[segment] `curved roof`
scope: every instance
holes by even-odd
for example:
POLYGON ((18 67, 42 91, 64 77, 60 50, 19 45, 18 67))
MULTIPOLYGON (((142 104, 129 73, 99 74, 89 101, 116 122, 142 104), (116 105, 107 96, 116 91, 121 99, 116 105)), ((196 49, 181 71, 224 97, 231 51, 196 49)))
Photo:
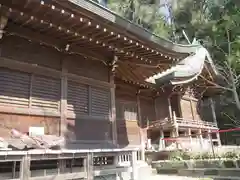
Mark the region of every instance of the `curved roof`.
MULTIPOLYGON (((114 12, 90 0, 67 0, 70 2, 94 14, 99 16, 107 21, 108 21, 120 27, 125 31, 139 37, 140 38, 144 40, 154 44, 154 45, 158 45, 159 48, 164 48, 171 51, 178 53, 190 53, 195 52, 196 48, 200 46, 198 45, 192 45, 194 44, 188 45, 176 44, 164 38, 158 36, 145 29, 134 23, 118 15, 114 12)), ((55 0, 55 1, 63 4, 63 1, 59 0, 55 0)))

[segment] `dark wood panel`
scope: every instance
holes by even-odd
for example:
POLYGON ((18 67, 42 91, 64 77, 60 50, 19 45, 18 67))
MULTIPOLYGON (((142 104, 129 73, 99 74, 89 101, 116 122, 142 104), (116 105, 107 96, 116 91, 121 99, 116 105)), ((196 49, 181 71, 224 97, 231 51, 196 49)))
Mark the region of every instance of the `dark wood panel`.
POLYGON ((107 66, 102 62, 100 61, 96 61, 87 59, 84 57, 82 56, 73 55, 66 57, 66 65, 69 73, 87 77, 107 82, 108 80, 108 74, 109 70, 107 66))
POLYGON ((96 87, 91 87, 91 115, 96 116, 109 116, 110 110, 110 94, 109 90, 105 89, 95 88, 96 87))
POLYGON ((1 56, 19 61, 28 63, 36 65, 40 65, 46 67, 61 70, 61 64, 62 54, 52 48, 47 47, 39 44, 40 43, 31 42, 23 38, 18 37, 14 36, 6 36, 0 41, 2 42, 1 51, 1 56))
POLYGON ((68 119, 68 123, 67 127, 69 136, 71 133, 72 138, 74 138, 77 140, 96 141, 100 140, 107 141, 112 141, 112 126, 110 121, 101 120, 97 120, 83 119, 80 117, 75 118, 77 119, 68 119), (74 133, 74 137, 73 136, 74 133))
POLYGON ((0 68, 0 105, 5 106, 15 106, 28 107, 29 105, 30 83, 30 76, 29 74, 16 71, 9 70, 4 68, 0 68))
POLYGON ((52 110, 58 111, 60 110, 60 106, 61 88, 61 80, 59 79, 55 79, 47 77, 35 75, 33 76, 32 89, 32 94, 31 106, 34 108, 53 109, 52 110))
POLYGON ((89 111, 89 97, 88 86, 76 82, 70 81, 68 81, 68 85, 67 102, 67 107, 68 113, 72 113, 77 114, 87 115, 89 111))

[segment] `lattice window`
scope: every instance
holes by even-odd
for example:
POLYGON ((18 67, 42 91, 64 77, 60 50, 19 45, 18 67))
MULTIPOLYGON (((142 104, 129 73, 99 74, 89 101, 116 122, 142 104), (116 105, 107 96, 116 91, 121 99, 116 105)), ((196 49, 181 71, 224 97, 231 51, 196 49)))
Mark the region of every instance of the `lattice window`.
POLYGON ((88 115, 89 113, 89 95, 88 86, 82 84, 77 82, 69 81, 68 80, 68 85, 67 102, 67 109, 68 113, 73 114, 88 115))
POLYGON ((29 107, 29 102, 30 78, 30 74, 20 72, 7 69, 1 67, 0 72, 0 105, 3 106, 25 107, 29 107))
POLYGON ((31 106, 34 108, 48 109, 58 111, 60 110, 60 106, 61 90, 61 80, 43 76, 35 75, 34 74, 32 81, 32 90, 31 95, 32 97, 31 102, 31 106))
POLYGON ((96 116, 109 116, 110 112, 110 93, 108 89, 103 89, 99 88, 91 87, 91 115, 96 116))

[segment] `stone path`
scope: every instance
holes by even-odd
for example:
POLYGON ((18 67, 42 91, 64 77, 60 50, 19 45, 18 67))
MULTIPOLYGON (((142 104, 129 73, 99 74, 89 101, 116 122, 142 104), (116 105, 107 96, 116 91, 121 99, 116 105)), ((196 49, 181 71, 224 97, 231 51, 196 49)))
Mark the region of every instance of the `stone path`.
POLYGON ((150 178, 148 179, 151 180, 212 180, 210 179, 204 178, 200 178, 186 177, 182 176, 168 175, 154 175, 150 178))

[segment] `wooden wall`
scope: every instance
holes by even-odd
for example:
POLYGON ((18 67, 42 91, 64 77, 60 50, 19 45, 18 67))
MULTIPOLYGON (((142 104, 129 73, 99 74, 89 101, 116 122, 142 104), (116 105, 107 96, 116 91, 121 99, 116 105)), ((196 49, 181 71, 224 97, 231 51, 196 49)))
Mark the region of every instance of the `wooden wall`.
POLYGON ((140 130, 138 114, 137 101, 136 92, 132 91, 131 91, 127 94, 125 93, 127 89, 123 88, 119 89, 117 87, 116 92, 116 104, 117 132, 118 144, 121 146, 136 145, 140 145, 140 130))
POLYGON ((81 56, 63 54, 54 49, 27 40, 19 37, 11 36, 5 36, 1 41, 0 48, 0 118, 1 132, 0 136, 5 137, 9 135, 9 131, 4 126, 21 130, 19 131, 27 132, 30 126, 44 126, 46 134, 60 134, 60 122, 65 116, 67 127, 66 136, 73 140, 112 140, 112 126, 110 120, 111 107, 110 106, 110 96, 109 69, 102 62, 89 60, 81 56))
POLYGON ((201 120, 201 118, 199 114, 198 107, 198 99, 197 99, 191 94, 187 92, 185 92, 185 93, 181 98, 180 102, 182 115, 182 118, 189 120, 197 120, 197 121, 201 120))
POLYGON ((168 99, 169 95, 167 93, 164 93, 160 94, 158 97, 157 96, 155 101, 156 105, 156 119, 159 120, 164 121, 167 117, 168 119, 170 115, 169 114, 169 106, 168 99))

